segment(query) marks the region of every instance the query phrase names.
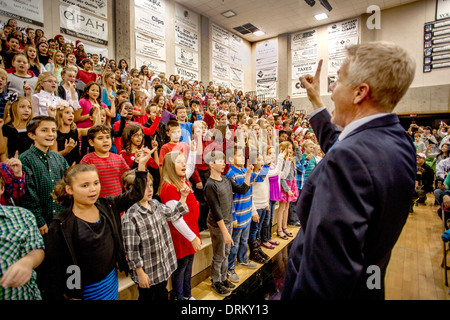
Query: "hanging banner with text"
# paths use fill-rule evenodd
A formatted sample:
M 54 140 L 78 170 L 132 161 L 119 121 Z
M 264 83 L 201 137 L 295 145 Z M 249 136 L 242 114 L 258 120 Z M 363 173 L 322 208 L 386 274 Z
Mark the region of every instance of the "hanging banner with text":
M 145 10 L 135 7 L 135 29 L 138 31 L 146 34 L 156 38 L 165 39 L 165 23 L 163 18 L 157 15 L 151 13 Z
M 60 5 L 60 28 L 61 32 L 79 39 L 83 39 L 86 40 L 104 45 L 108 45 L 108 24 L 106 20 L 103 20 L 82 12 L 75 6 L 67 7 Z
M 198 60 L 198 55 L 196 52 L 190 51 L 178 46 L 175 46 L 175 65 L 198 71 L 199 67 Z
M 70 6 L 77 6 L 77 7 L 86 11 L 91 14 L 97 15 L 103 18 L 107 19 L 108 17 L 108 9 L 107 0 L 60 0 L 60 2 Z
M 165 61 L 166 59 L 166 49 L 165 42 L 150 38 L 142 35 L 138 33 L 135 34 L 136 42 L 136 54 L 138 54 L 155 59 Z
M 156 74 L 162 73 L 166 73 L 166 64 L 167 63 L 156 60 L 154 60 L 139 56 L 136 56 L 136 66 L 139 70 L 141 68 L 139 67 L 144 66 L 144 65 L 148 67 L 149 71 L 152 71 Z
M 175 4 L 175 22 L 178 24 L 191 29 L 197 33 L 199 29 L 198 24 L 199 26 L 199 15 L 196 13 L 192 11 L 187 9 L 180 5 L 176 3 Z
M 199 80 L 199 77 L 198 72 L 192 71 L 181 67 L 175 66 L 175 74 L 180 76 L 181 79 L 189 80 L 190 81 Z
M 182 26 L 178 25 L 175 25 L 175 43 L 179 45 L 195 51 L 198 51 L 198 34 L 187 29 Z
M 135 0 L 135 5 L 154 12 L 164 17 L 165 13 L 165 0 Z
M 0 11 L 0 15 L 8 17 L 17 20 L 23 21 L 27 23 L 43 27 L 44 25 L 44 13 L 43 0 L 9 0 L 5 1 L 1 1 Z

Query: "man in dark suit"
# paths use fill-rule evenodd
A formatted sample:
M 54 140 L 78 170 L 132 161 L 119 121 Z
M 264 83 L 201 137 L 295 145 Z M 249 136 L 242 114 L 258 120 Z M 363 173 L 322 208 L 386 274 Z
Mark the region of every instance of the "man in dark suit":
M 414 77 L 415 63 L 403 49 L 393 44 L 374 42 L 347 47 L 347 58 L 338 73 L 339 78 L 331 87 L 335 107 L 332 118 L 325 108 L 320 96 L 320 76 L 322 61 L 319 62 L 315 76 L 308 75 L 300 79 L 315 110 L 310 119 L 310 123 L 326 155 L 310 175 L 303 188 L 297 207 L 301 228 L 291 248 L 281 299 L 384 299 L 384 279 L 391 252 L 407 219 L 414 189 L 416 174 L 416 161 L 415 148 L 399 122 L 398 117 L 390 113 L 406 92 Z

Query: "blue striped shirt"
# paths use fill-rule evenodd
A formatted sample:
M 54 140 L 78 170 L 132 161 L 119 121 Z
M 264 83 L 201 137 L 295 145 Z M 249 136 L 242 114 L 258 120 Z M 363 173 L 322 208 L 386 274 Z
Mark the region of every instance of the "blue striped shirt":
M 252 212 L 252 185 L 251 183 L 250 188 L 246 194 L 235 193 L 233 197 L 233 221 L 237 220 L 237 229 L 244 229 L 251 222 Z M 246 168 L 238 168 L 230 164 L 230 168 L 226 175 L 226 176 L 230 178 L 240 185 L 244 183 L 246 172 Z M 252 174 L 250 183 L 257 182 L 262 182 L 268 174 L 270 166 L 264 165 L 260 170 L 259 174 L 253 173 Z

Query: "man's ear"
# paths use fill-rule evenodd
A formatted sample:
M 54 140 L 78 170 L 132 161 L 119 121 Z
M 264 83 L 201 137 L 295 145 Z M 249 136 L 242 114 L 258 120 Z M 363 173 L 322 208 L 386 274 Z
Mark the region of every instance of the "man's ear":
M 370 91 L 370 86 L 366 83 L 361 83 L 356 89 L 355 87 L 353 102 L 355 104 L 360 104 L 369 97 Z

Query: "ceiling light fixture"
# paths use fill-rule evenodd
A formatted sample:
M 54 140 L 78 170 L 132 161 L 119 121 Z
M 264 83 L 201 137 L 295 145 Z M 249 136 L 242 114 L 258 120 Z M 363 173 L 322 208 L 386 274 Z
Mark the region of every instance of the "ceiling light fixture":
M 237 15 L 236 13 L 231 10 L 228 10 L 228 11 L 221 13 L 221 14 L 227 18 L 230 18 Z
M 265 34 L 266 33 L 261 30 L 258 30 L 252 33 L 256 36 L 261 36 Z
M 320 13 L 322 14 L 318 14 L 314 16 L 316 19 L 317 20 L 323 20 L 328 18 L 328 15 L 325 13 Z

